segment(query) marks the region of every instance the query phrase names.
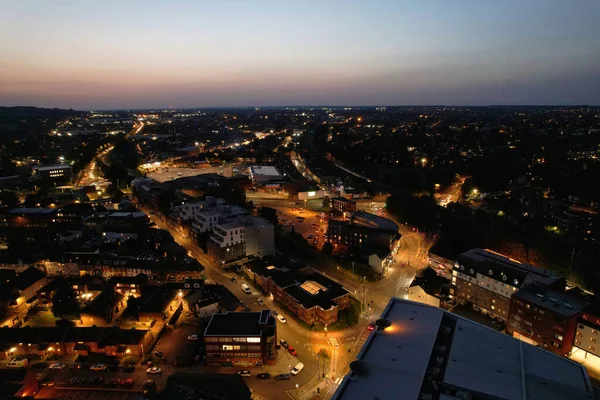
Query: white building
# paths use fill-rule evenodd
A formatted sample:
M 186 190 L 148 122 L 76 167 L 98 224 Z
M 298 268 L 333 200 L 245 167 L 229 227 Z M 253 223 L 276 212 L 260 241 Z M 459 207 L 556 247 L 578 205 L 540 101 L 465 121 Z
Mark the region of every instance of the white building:
M 217 224 L 232 221 L 239 217 L 248 215 L 248 210 L 240 206 L 221 204 L 210 208 L 207 207 L 197 213 L 192 226 L 195 231 L 202 233 L 212 231 Z
M 320 189 L 316 188 L 310 190 L 302 191 L 298 192 L 298 199 L 301 200 L 321 199 L 325 196 L 325 192 Z
M 590 400 L 594 399 L 594 392 L 586 370 L 583 366 L 566 358 L 558 356 L 461 317 L 432 306 L 399 299 L 391 299 L 378 322 L 377 329 L 370 334 L 354 362 L 350 364 L 350 373 L 342 380 L 338 378 L 339 387 L 333 396 L 333 400 L 362 400 L 366 399 L 395 400 L 439 399 L 444 400 L 488 399 L 501 400 Z
M 173 207 L 173 212 L 180 220 L 187 221 L 191 219 L 195 219 L 198 214 L 205 208 L 205 201 L 198 201 L 196 202 L 191 202 L 179 205 Z
M 220 223 L 214 228 L 207 246 L 209 256 L 219 265 L 246 256 L 245 247 L 245 229 L 242 223 L 238 221 L 231 221 L 233 222 Z

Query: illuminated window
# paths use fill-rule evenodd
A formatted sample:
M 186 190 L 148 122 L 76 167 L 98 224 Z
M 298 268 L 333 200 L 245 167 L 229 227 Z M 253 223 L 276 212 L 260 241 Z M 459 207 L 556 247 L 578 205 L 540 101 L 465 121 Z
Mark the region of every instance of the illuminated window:
M 249 337 L 248 339 L 247 337 L 247 342 L 250 343 L 260 343 L 261 341 L 261 339 L 259 338 Z

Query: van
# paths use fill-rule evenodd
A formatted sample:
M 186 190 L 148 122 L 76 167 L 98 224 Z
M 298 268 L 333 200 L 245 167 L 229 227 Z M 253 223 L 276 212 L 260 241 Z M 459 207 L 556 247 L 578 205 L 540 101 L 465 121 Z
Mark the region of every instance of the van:
M 299 362 L 291 371 L 291 374 L 295 376 L 295 375 L 299 375 L 298 374 L 304 367 L 303 363 Z
M 246 284 L 242 284 L 242 288 L 243 292 L 247 294 L 251 294 L 251 290 L 249 286 Z

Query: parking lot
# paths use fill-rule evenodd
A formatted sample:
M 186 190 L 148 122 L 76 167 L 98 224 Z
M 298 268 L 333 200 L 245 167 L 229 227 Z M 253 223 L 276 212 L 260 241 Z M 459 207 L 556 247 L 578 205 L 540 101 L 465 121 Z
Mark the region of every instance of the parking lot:
M 187 340 L 188 336 L 194 334 L 199 334 L 199 328 L 195 326 L 182 326 L 174 329 L 166 329 L 165 331 L 154 347 L 154 351 L 158 351 L 162 352 L 167 364 L 172 366 L 174 361 L 180 363 L 187 363 L 192 361 L 198 347 L 199 343 L 198 341 L 191 341 Z
M 315 211 L 304 209 L 301 205 L 293 207 L 274 207 L 278 212 L 278 217 L 280 225 L 282 225 L 286 231 L 291 231 L 292 225 L 294 226 L 294 231 L 300 234 L 311 244 L 315 245 L 319 248 L 323 247 L 324 238 L 327 228 L 327 217 L 321 219 L 321 213 Z M 305 218 L 302 220 L 299 218 Z

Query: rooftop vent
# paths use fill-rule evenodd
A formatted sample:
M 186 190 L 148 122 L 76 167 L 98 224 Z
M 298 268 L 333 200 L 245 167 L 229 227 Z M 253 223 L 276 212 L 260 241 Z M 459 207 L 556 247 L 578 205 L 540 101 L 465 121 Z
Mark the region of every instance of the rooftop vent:
M 378 319 L 376 322 L 378 329 L 384 329 L 391 326 L 392 322 L 386 319 Z
M 368 371 L 368 365 L 364 361 L 358 360 L 356 360 L 350 363 L 350 369 L 353 373 L 357 375 L 362 376 L 366 375 Z

